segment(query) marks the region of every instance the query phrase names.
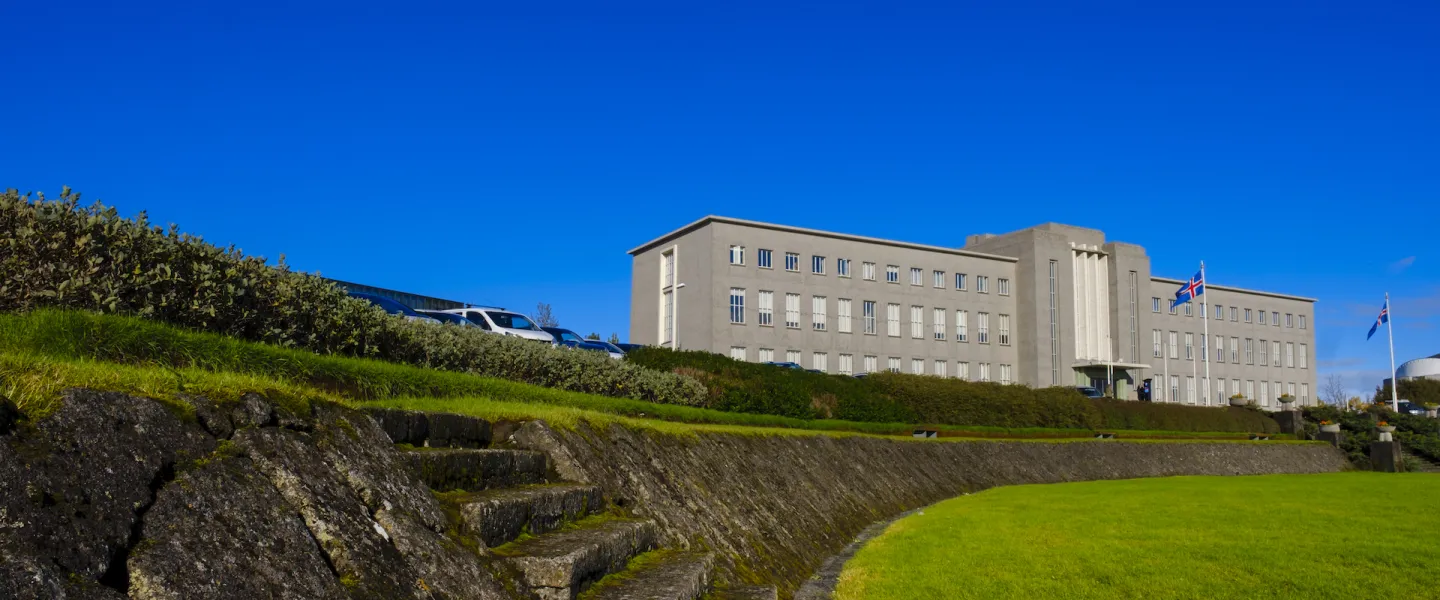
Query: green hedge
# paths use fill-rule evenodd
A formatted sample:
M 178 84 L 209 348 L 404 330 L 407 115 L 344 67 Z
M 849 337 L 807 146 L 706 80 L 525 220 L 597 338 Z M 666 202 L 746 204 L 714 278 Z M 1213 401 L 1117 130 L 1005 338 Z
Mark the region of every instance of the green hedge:
M 177 230 L 151 226 L 143 214 L 132 220 L 119 217 L 113 207 L 79 205 L 79 195 L 65 189 L 57 202 L 23 196 L 9 189 L 0 198 L 0 274 L 0 312 L 26 312 L 44 308 L 75 309 L 137 316 L 242 339 L 330 354 L 375 358 L 404 364 L 477 374 L 582 392 L 674 404 L 699 405 L 705 400 L 705 388 L 691 377 L 651 370 L 591 352 L 577 352 L 481 331 L 413 322 L 393 317 L 316 276 L 289 271 L 282 258 L 278 266 L 269 266 L 263 258 L 246 256 L 234 247 L 220 248 Z
M 1308 430 L 1318 430 L 1317 424 L 1324 419 L 1341 425 L 1344 435 L 1341 448 L 1355 465 L 1368 470 L 1370 445 L 1377 437 L 1376 423 L 1382 419 L 1397 428 L 1394 436 L 1407 451 L 1432 462 L 1440 462 L 1440 422 L 1428 417 L 1397 413 L 1382 405 L 1372 406 L 1364 412 L 1343 411 L 1329 404 L 1303 408 Z
M 780 414 L 802 418 L 834 418 L 858 421 L 900 422 L 1016 428 L 1060 428 L 1235 432 L 1279 432 L 1276 421 L 1257 411 L 1240 408 L 1214 408 L 1088 399 L 1072 388 L 1037 388 L 916 375 L 877 373 L 860 379 L 737 361 L 715 353 L 647 348 L 631 352 L 626 359 L 651 368 L 687 374 L 702 379 L 709 391 L 707 406 L 729 411 Z

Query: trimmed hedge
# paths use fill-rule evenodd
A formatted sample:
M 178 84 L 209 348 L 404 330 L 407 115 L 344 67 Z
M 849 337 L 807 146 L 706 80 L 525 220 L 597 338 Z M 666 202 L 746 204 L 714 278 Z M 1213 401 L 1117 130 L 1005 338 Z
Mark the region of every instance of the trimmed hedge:
M 1394 436 L 1406 450 L 1429 461 L 1440 463 L 1440 424 L 1434 419 L 1391 411 L 1386 405 L 1374 405 L 1361 412 L 1344 411 L 1332 405 L 1309 406 L 1303 409 L 1307 430 L 1312 436 L 1318 429 L 1318 422 L 1325 420 L 1340 424 L 1344 435 L 1341 448 L 1356 466 L 1363 469 L 1370 469 L 1369 454 L 1371 443 L 1377 439 L 1376 423 L 1382 419 L 1397 428 Z
M 407 321 L 348 295 L 334 284 L 315 276 L 290 271 L 281 257 L 278 266 L 269 266 L 263 258 L 247 256 L 234 247 L 219 248 L 197 237 L 150 225 L 143 213 L 133 221 L 98 203 L 82 208 L 79 195 L 66 188 L 58 201 L 46 201 L 42 194 L 33 200 L 8 189 L 0 199 L 0 311 L 25 312 L 43 308 L 74 309 L 132 315 L 247 340 L 331 354 L 373 358 L 424 367 L 464 372 L 582 392 L 671 404 L 700 405 L 705 399 L 705 388 L 692 378 L 648 369 L 591 352 L 577 352 L 476 330 Z
M 1211 408 L 1167 404 L 1088 399 L 1070 387 L 1034 389 L 1025 386 L 881 372 L 861 378 L 827 375 L 740 361 L 709 352 L 645 348 L 630 352 L 627 359 L 651 368 L 687 374 L 701 379 L 710 391 L 706 406 L 728 411 L 769 413 L 806 418 L 836 418 L 849 420 L 1022 428 L 1036 427 L 1057 428 L 1278 433 L 1278 423 L 1259 411 L 1241 408 Z

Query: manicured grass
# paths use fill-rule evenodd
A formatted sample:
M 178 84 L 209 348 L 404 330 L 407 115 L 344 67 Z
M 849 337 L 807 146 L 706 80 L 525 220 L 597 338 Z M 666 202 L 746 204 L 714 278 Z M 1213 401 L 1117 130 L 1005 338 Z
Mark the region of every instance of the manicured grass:
M 1440 588 L 1440 514 L 1433 505 L 1440 496 L 1440 475 L 1351 472 L 1331 474 L 1236 477 L 1186 477 L 1003 487 L 946 501 L 899 521 L 865 547 L 845 566 L 836 595 L 840 600 L 879 600 L 925 598 L 1017 598 L 1036 599 L 1143 598 L 1147 599 L 1358 598 L 1434 598 Z

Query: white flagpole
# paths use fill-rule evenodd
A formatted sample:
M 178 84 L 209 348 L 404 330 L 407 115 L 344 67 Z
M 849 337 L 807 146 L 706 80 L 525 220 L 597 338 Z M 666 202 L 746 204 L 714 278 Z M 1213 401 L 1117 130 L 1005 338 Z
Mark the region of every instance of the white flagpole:
M 1205 405 L 1210 405 L 1210 398 L 1208 397 L 1210 385 L 1210 370 L 1208 356 L 1208 344 L 1209 340 L 1208 327 L 1208 315 L 1209 311 L 1208 300 L 1208 283 L 1206 280 L 1204 260 L 1200 263 L 1201 282 L 1204 289 L 1201 294 L 1206 296 L 1207 302 L 1201 303 L 1205 338 L 1202 342 L 1201 347 L 1206 349 L 1206 355 L 1202 357 L 1205 367 L 1205 379 L 1201 389 L 1207 394 Z
M 1392 410 L 1398 412 L 1398 380 L 1396 376 L 1393 341 L 1393 311 L 1389 305 L 1389 299 L 1387 291 L 1385 303 L 1387 330 L 1389 341 L 1390 361 L 1392 376 L 1391 380 L 1392 384 Z

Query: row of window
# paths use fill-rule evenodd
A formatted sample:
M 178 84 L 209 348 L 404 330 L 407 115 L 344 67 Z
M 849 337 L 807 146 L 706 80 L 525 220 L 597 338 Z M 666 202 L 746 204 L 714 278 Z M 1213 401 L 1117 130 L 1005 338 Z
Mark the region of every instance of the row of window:
M 1240 322 L 1243 310 L 1243 322 L 1279 327 L 1282 323 L 1281 314 L 1277 311 L 1267 312 L 1263 310 L 1243 309 L 1232 305 L 1229 309 L 1229 321 L 1234 322 Z M 1226 320 L 1226 307 L 1221 305 L 1215 305 L 1214 320 Z M 1293 313 L 1285 313 L 1284 318 L 1284 326 L 1288 328 L 1294 328 L 1297 322 L 1296 317 Z M 1161 313 L 1162 299 L 1158 297 L 1152 297 L 1152 313 Z M 1183 305 L 1183 315 L 1189 317 L 1193 316 L 1195 303 L 1191 302 Z M 1308 329 L 1307 316 L 1302 314 L 1298 316 L 1299 329 Z M 1177 308 L 1173 303 L 1169 303 L 1168 314 L 1177 315 Z M 1202 313 L 1208 309 L 1205 302 L 1199 303 Z
M 863 354 L 859 372 L 855 370 L 854 355 L 849 353 L 838 353 L 836 369 L 832 371 L 829 362 L 829 354 L 825 352 L 811 352 L 811 368 L 827 373 L 837 373 L 843 375 L 852 375 L 856 373 L 873 373 L 879 371 L 879 356 Z M 942 359 L 927 360 L 920 358 L 911 358 L 908 373 L 972 380 L 969 361 L 956 361 L 953 374 L 949 370 L 950 361 Z M 976 377 L 973 381 L 991 381 L 991 363 L 977 363 Z M 998 364 L 998 382 L 1004 384 L 1012 383 L 1012 367 L 1008 364 Z M 776 358 L 774 349 L 759 347 L 756 362 L 774 362 Z M 731 359 L 749 361 L 748 348 L 743 346 L 732 346 L 730 352 Z M 887 357 L 885 371 L 902 373 L 902 357 Z M 802 350 L 786 350 L 784 361 L 802 365 Z
M 729 259 L 730 265 L 745 266 L 746 247 L 740 245 L 730 245 Z M 812 275 L 826 275 L 827 257 L 812 254 L 810 258 Z M 784 270 L 792 272 L 800 272 L 800 254 L 787 251 L 784 255 Z M 836 275 L 843 278 L 851 277 L 851 259 L 837 258 L 834 263 Z M 773 253 L 768 249 L 758 249 L 757 254 L 757 268 L 772 269 Z M 932 283 L 935 288 L 945 289 L 951 280 L 946 271 L 932 270 Z M 869 281 L 877 281 L 877 264 L 872 262 L 862 262 L 861 279 Z M 886 283 L 899 284 L 901 268 L 897 265 L 886 265 L 885 278 Z M 909 281 L 912 286 L 924 286 L 925 269 L 911 267 Z M 967 291 L 969 277 L 966 273 L 953 273 L 954 290 Z M 989 293 L 989 276 L 974 276 L 975 290 L 979 293 Z M 1010 296 L 1010 280 L 1006 278 L 996 278 L 996 292 L 1000 295 Z
M 830 326 L 829 300 L 826 296 L 811 296 L 810 326 L 813 331 L 826 332 Z M 733 324 L 746 324 L 748 319 L 747 308 L 747 290 L 743 288 L 729 288 L 729 321 Z M 760 326 L 774 326 L 775 292 L 761 289 L 757 295 L 756 323 Z M 936 341 L 946 341 L 951 331 L 947 321 L 950 311 L 943 308 L 931 308 L 929 336 Z M 784 326 L 789 329 L 801 329 L 801 294 L 785 293 L 784 298 Z M 853 300 L 846 298 L 836 300 L 835 326 L 838 333 L 853 333 Z M 868 335 L 878 335 L 877 306 L 876 301 L 864 300 L 861 304 L 861 332 Z M 913 305 L 909 307 L 909 336 L 918 340 L 926 337 L 925 306 Z M 890 303 L 885 306 L 885 331 L 889 337 L 902 337 L 901 304 Z M 969 310 L 955 310 L 954 315 L 954 339 L 958 342 L 969 342 Z M 976 317 L 976 342 L 984 344 L 990 343 L 991 313 L 977 312 Z M 997 342 L 1001 345 L 1011 345 L 1010 315 L 1000 314 L 996 316 Z
M 1208 389 L 1201 391 L 1200 396 L 1205 405 L 1211 405 L 1213 399 L 1214 405 L 1222 406 L 1228 404 L 1231 396 L 1239 394 L 1247 399 L 1256 401 L 1260 406 L 1270 406 L 1272 398 L 1277 402 L 1282 395 L 1288 395 L 1296 399 L 1303 405 L 1309 404 L 1309 383 L 1300 383 L 1297 396 L 1297 384 L 1293 382 L 1283 384 L 1278 381 L 1273 382 L 1273 388 L 1263 380 L 1258 382 L 1258 389 L 1255 380 L 1245 380 L 1243 389 L 1241 379 L 1231 379 L 1228 394 L 1226 390 L 1226 379 L 1218 377 L 1215 381 L 1215 392 L 1213 396 Z M 1152 388 L 1153 400 L 1159 402 L 1169 401 L 1196 404 L 1197 398 L 1195 377 L 1189 375 L 1184 378 L 1186 386 L 1182 393 L 1180 386 L 1180 376 L 1169 376 L 1169 386 L 1164 385 L 1164 375 L 1154 378 Z
M 1271 342 L 1261 339 L 1258 345 L 1258 365 L 1263 366 L 1282 366 L 1282 344 L 1284 352 L 1283 366 L 1293 368 L 1297 366 L 1295 350 L 1297 345 L 1292 342 Z M 1257 355 L 1255 341 L 1252 337 L 1243 339 L 1243 347 L 1241 337 L 1229 337 L 1228 362 L 1235 364 L 1241 364 L 1242 349 L 1244 364 L 1255 365 Z M 1179 333 L 1174 331 L 1168 332 L 1168 339 L 1161 339 L 1164 334 L 1160 329 L 1152 330 L 1152 353 L 1154 358 L 1161 358 L 1168 354 L 1168 359 L 1177 359 L 1179 352 Z M 1215 363 L 1227 363 L 1226 336 L 1214 335 Z M 1195 352 L 1194 344 L 1195 334 L 1188 332 L 1183 334 L 1183 341 L 1184 360 L 1193 360 Z M 1308 369 L 1308 345 L 1299 343 L 1298 368 Z M 1202 334 L 1200 353 L 1202 360 L 1208 360 L 1209 348 Z

